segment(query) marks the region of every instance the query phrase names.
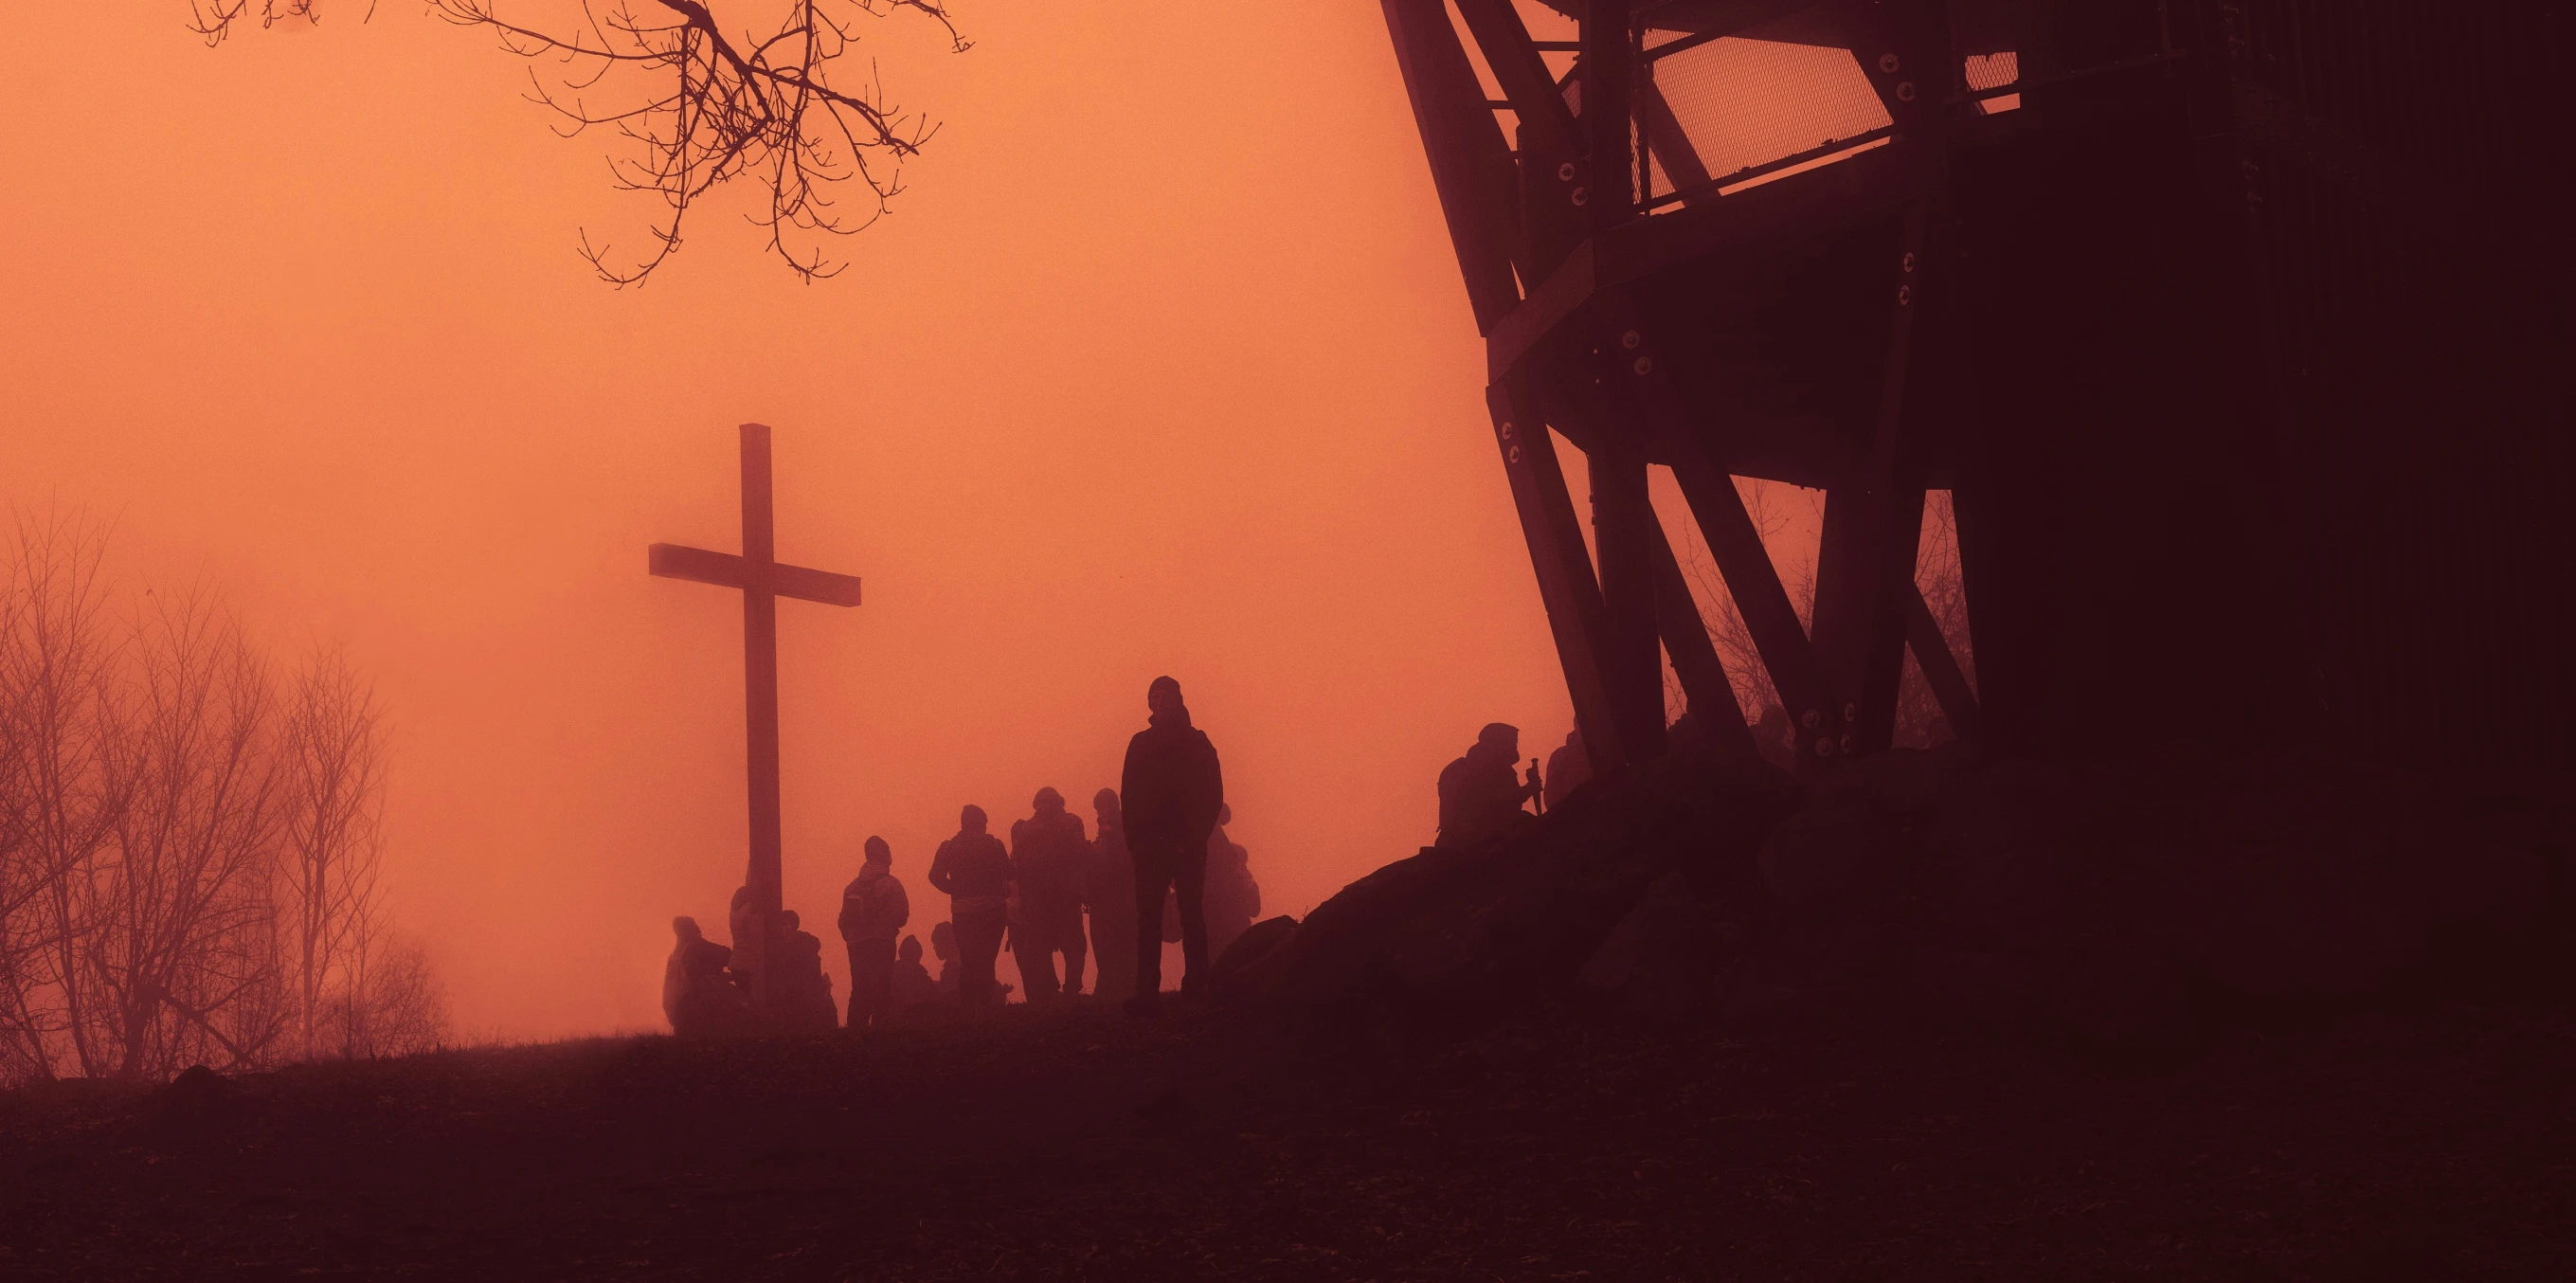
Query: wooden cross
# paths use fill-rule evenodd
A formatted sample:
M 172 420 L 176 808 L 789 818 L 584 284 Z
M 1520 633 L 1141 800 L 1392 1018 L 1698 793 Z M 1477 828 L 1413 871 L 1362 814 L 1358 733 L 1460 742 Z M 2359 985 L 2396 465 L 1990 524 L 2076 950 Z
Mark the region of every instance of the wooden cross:
M 763 930 L 753 941 L 736 940 L 737 952 L 750 947 L 757 980 L 756 1000 L 774 1008 L 777 997 L 777 970 L 765 965 L 782 907 L 780 797 L 775 599 L 782 596 L 848 607 L 860 605 L 862 584 L 858 578 L 778 563 L 774 556 L 770 429 L 761 424 L 742 424 L 741 431 L 742 556 L 665 543 L 649 545 L 650 574 L 735 588 L 743 592 L 750 838 L 747 884 Z

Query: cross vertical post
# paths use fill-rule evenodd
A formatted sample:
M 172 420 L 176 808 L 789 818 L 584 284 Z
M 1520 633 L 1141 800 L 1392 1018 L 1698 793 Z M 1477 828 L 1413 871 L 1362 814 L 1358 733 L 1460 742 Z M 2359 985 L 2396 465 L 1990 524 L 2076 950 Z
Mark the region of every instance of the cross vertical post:
M 743 586 L 747 735 L 749 854 L 745 884 L 763 924 L 775 924 L 783 908 L 780 761 L 777 684 L 775 595 L 764 572 L 775 563 L 770 428 L 759 423 L 741 425 L 741 497 L 743 557 L 752 570 Z M 763 933 L 759 973 L 764 1003 L 774 998 L 773 971 L 766 962 L 781 951 L 771 948 L 774 925 Z
M 775 603 L 780 596 L 847 607 L 860 605 L 861 583 L 857 578 L 778 563 L 775 557 L 770 428 L 757 423 L 741 425 L 742 556 L 659 542 L 647 548 L 650 574 L 736 588 L 743 592 L 749 855 L 745 884 L 755 924 L 748 939 L 736 931 L 736 962 L 755 978 L 753 997 L 764 1009 L 777 1009 L 779 974 L 767 961 L 784 955 L 777 934 L 783 903 L 780 760 Z

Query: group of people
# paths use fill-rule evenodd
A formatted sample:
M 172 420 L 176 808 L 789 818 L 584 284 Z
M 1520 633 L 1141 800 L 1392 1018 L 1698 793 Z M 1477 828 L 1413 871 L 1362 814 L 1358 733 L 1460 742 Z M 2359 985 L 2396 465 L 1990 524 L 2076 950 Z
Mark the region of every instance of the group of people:
M 1260 917 L 1260 893 L 1243 847 L 1230 841 L 1220 762 L 1211 740 L 1194 726 L 1177 681 L 1163 676 L 1148 688 L 1149 725 L 1129 741 L 1120 788 L 1095 793 L 1093 832 L 1052 787 L 1038 791 L 1030 815 L 1011 824 L 1006 845 L 979 806 L 963 807 L 957 833 L 939 845 L 925 876 L 929 886 L 949 898 L 950 918 L 931 932 L 941 974 L 930 977 L 918 936 L 902 935 L 912 909 L 884 839 L 867 838 L 861 870 L 844 891 L 838 926 L 849 960 L 848 1028 L 863 1029 L 943 999 L 970 1008 L 999 1004 L 1013 988 L 995 977 L 999 952 L 1008 943 L 1026 1001 L 1036 1003 L 1083 992 L 1087 963 L 1097 974 L 1093 995 L 1121 1001 L 1130 1014 L 1153 1015 L 1160 1007 L 1163 944 L 1182 944 L 1185 993 L 1205 987 L 1213 958 Z M 674 919 L 678 942 L 665 971 L 664 1010 L 678 1034 L 721 1034 L 762 1027 L 797 1033 L 839 1024 L 817 939 L 786 912 L 776 932 L 760 932 L 747 888 L 736 895 L 732 949 L 708 940 L 691 917 Z M 780 969 L 764 1007 L 760 975 L 774 947 Z
M 663 997 L 665 1013 L 677 1032 L 731 1034 L 768 1026 L 787 1032 L 806 1032 L 837 1027 L 838 1019 L 830 978 L 821 968 L 821 940 L 802 928 L 800 915 L 790 909 L 779 914 L 775 932 L 761 932 L 750 887 L 736 891 L 729 914 L 734 946 L 724 946 L 707 939 L 694 917 L 674 918 L 675 949 L 666 965 Z M 774 991 L 763 1004 L 763 974 L 774 973 Z M 772 1013 L 765 1022 L 758 1013 L 765 1009 Z

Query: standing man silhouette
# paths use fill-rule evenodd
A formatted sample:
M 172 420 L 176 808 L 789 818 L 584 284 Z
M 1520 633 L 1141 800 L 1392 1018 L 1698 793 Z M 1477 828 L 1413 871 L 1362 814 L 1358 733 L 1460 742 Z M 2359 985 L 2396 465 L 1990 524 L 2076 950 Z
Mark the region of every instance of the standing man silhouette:
M 973 1009 L 1000 1002 L 993 969 L 1006 930 L 1013 869 L 1003 842 L 987 833 L 988 817 L 978 805 L 962 807 L 959 832 L 938 847 L 926 879 L 935 889 L 950 895 L 953 936 L 958 953 L 959 990 L 963 1005 Z
M 1132 737 L 1125 758 L 1121 791 L 1126 838 L 1136 873 L 1137 989 L 1124 1006 L 1130 1015 L 1151 1016 L 1159 1011 L 1164 898 L 1168 888 L 1176 893 L 1185 963 L 1184 993 L 1202 992 L 1208 980 L 1208 943 L 1203 901 L 1208 843 L 1224 803 L 1220 760 L 1209 738 L 1193 725 L 1178 681 L 1165 675 L 1154 680 L 1148 690 L 1149 727 Z
M 872 836 L 865 840 L 863 869 L 845 889 L 838 924 L 847 949 L 850 968 L 850 986 L 847 1027 L 854 1032 L 882 1022 L 893 1013 L 892 982 L 896 960 L 897 936 L 909 919 L 908 897 L 900 881 L 891 874 L 891 848 L 882 837 Z
M 1011 949 L 1022 974 L 1026 1000 L 1034 1003 L 1081 992 L 1086 955 L 1082 910 L 1084 871 L 1091 851 L 1079 817 L 1067 811 L 1062 795 L 1050 786 L 1036 793 L 1032 816 L 1011 826 L 1010 852 L 1017 889 L 1016 914 L 1009 929 Z M 1054 960 L 1056 953 L 1064 954 L 1064 974 L 1059 983 Z

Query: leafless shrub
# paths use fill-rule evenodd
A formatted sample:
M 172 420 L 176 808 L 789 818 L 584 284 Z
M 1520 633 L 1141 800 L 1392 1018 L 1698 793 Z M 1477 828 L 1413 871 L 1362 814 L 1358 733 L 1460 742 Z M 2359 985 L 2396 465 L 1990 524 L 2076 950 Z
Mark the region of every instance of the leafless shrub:
M 354 968 L 329 1000 L 321 1029 L 325 1039 L 315 1054 L 347 1058 L 400 1056 L 433 1050 L 447 1042 L 452 1031 L 444 989 L 423 946 L 416 940 L 371 929 L 353 955 Z
M 549 109 L 567 138 L 599 126 L 615 132 L 630 152 L 610 162 L 616 187 L 658 195 L 668 211 L 650 227 L 651 251 L 616 261 L 584 231 L 580 252 L 604 281 L 621 286 L 641 283 L 680 247 L 688 215 L 712 189 L 747 176 L 766 190 L 767 210 L 752 220 L 767 231 L 768 247 L 806 281 L 838 274 L 822 247 L 828 237 L 854 234 L 872 224 L 901 190 L 900 165 L 928 142 L 936 128 L 889 102 L 871 64 L 861 78 L 844 77 L 859 22 L 910 12 L 938 25 L 956 52 L 969 48 L 939 0 L 561 0 L 526 19 L 527 5 L 504 12 L 505 0 L 425 0 L 428 10 L 449 23 L 493 32 L 504 50 L 531 61 L 531 99 Z M 213 45 L 253 16 L 252 0 L 191 0 L 192 28 Z M 318 20 L 317 0 L 258 0 L 258 21 Z M 860 193 L 847 209 L 834 196 L 844 190 Z

